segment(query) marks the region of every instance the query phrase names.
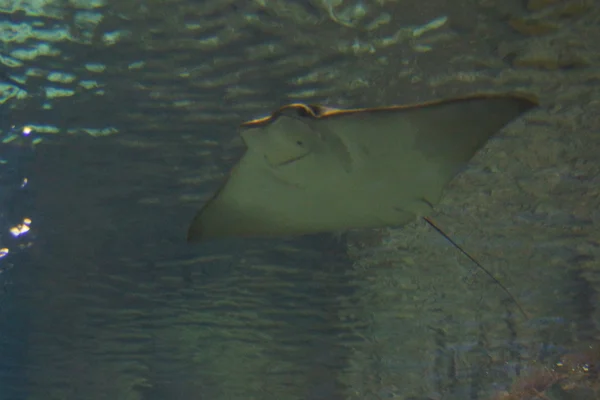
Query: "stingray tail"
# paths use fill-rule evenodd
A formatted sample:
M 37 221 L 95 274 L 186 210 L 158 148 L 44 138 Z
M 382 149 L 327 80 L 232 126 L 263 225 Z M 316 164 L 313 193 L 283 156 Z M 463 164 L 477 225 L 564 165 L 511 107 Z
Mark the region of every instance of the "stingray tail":
M 439 233 L 453 245 L 457 249 L 470 260 L 480 269 L 487 275 L 508 295 L 511 300 L 518 308 L 527 321 L 529 318 L 529 316 L 517 300 L 503 284 L 496 278 L 474 258 L 464 250 L 455 242 L 440 228 L 428 217 L 423 217 L 426 223 Z

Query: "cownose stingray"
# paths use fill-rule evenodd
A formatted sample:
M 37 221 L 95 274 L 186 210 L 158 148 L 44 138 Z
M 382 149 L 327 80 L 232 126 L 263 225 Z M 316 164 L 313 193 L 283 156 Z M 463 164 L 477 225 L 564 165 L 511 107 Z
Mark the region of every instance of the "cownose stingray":
M 404 225 L 421 216 L 429 215 L 440 200 L 444 188 L 486 142 L 507 124 L 538 105 L 530 95 L 512 94 L 476 95 L 419 104 L 360 109 L 340 110 L 317 105 L 291 104 L 283 107 L 267 117 L 242 123 L 240 133 L 247 149 L 224 184 L 196 215 L 188 231 L 188 241 L 194 242 L 227 237 L 288 236 L 324 232 L 335 232 L 358 228 L 373 228 Z

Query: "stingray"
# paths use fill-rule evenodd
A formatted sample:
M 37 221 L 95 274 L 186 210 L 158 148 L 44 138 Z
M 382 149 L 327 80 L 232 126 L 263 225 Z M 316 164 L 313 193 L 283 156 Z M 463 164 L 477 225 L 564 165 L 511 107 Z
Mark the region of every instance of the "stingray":
M 228 237 L 292 236 L 324 232 L 338 232 L 352 229 L 402 226 L 422 216 L 428 216 L 440 201 L 445 186 L 458 174 L 485 143 L 506 125 L 538 105 L 533 96 L 518 94 L 475 95 L 420 104 L 346 110 L 334 109 L 318 105 L 292 104 L 284 106 L 267 117 L 242 123 L 240 134 L 247 148 L 223 185 L 195 216 L 188 231 L 188 241 L 195 242 Z

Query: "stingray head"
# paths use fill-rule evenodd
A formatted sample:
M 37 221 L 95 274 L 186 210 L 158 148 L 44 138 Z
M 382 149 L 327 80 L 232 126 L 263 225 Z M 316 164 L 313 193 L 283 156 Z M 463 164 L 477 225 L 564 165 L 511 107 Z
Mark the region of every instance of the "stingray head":
M 290 105 L 281 109 L 266 122 L 242 126 L 241 135 L 249 151 L 262 156 L 267 164 L 274 168 L 285 167 L 323 151 L 324 143 L 319 132 L 313 129 L 313 124 L 315 117 L 310 108 L 304 105 Z

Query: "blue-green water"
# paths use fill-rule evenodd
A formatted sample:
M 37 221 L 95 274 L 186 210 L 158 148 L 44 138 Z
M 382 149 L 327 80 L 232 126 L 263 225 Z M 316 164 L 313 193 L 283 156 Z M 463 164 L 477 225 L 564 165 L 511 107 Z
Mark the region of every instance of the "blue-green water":
M 553 366 L 559 354 L 597 345 L 598 327 L 600 188 L 600 56 L 597 50 L 599 8 L 594 2 L 452 1 L 223 1 L 0 1 L 0 127 L 4 141 L 0 144 L 0 247 L 10 250 L 0 261 L 0 400 L 95 399 L 266 399 L 489 399 L 528 371 L 532 364 Z M 535 92 L 541 99 L 540 109 L 511 125 L 488 145 L 450 186 L 433 219 L 500 279 L 532 316 L 525 322 L 501 290 L 480 273 L 442 238 L 421 222 L 401 228 L 295 238 L 220 242 L 209 245 L 188 245 L 184 234 L 193 215 L 221 184 L 243 150 L 235 132 L 240 122 L 267 114 L 285 103 L 306 102 L 345 107 L 375 106 L 427 100 L 479 91 L 518 90 Z M 31 229 L 15 237 L 10 228 Z

